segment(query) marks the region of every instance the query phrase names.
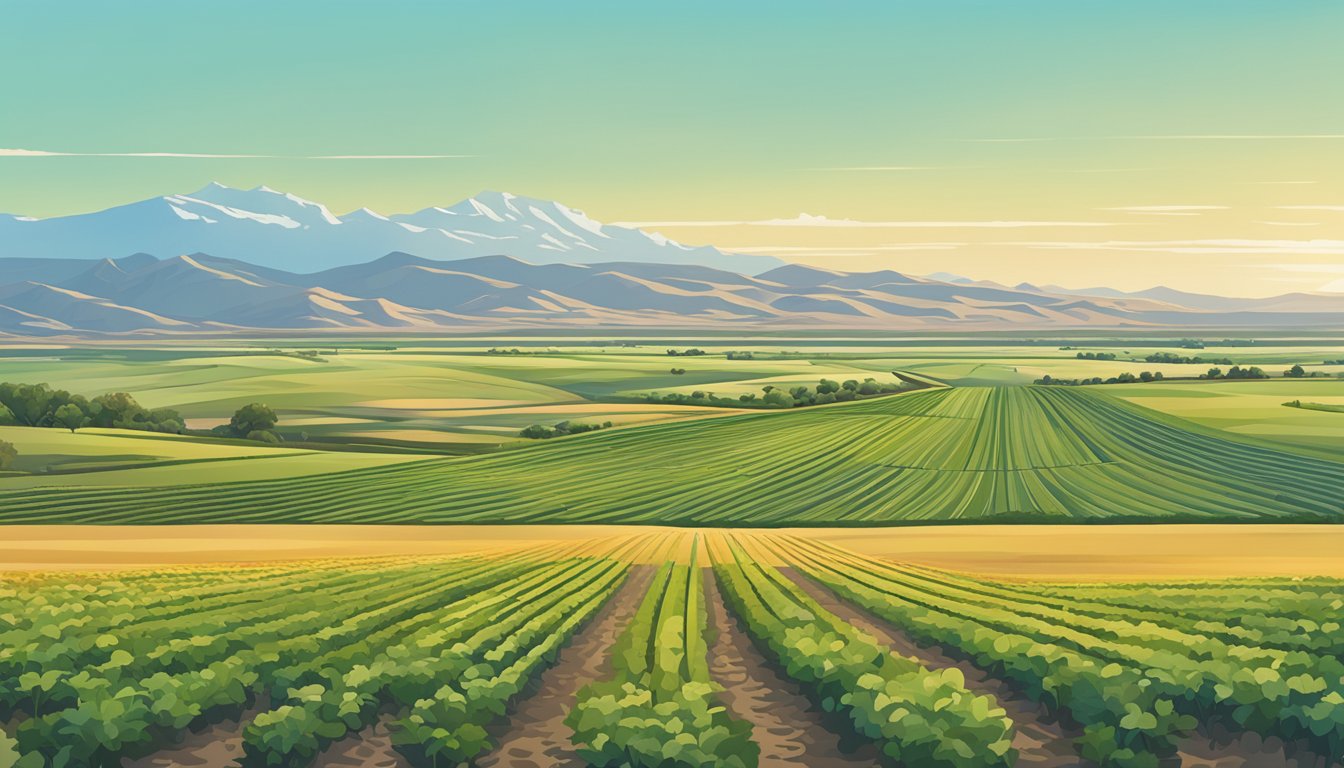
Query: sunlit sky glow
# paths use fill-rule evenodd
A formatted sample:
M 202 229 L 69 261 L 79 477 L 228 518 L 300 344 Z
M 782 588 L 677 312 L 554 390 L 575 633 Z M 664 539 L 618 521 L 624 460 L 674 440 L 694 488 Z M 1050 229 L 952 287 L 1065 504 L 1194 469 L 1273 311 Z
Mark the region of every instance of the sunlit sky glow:
M 1344 288 L 1344 5 L 1334 0 L 982 1 L 802 3 L 296 2 L 167 3 L 7 3 L 0 31 L 0 211 L 44 217 L 95 210 L 159 194 L 191 191 L 211 180 L 242 187 L 266 185 L 326 203 L 334 210 L 410 211 L 494 189 L 559 200 L 604 221 L 637 223 L 679 240 L 846 270 L 889 268 L 919 274 L 944 271 L 1004 282 L 1142 288 L 1157 284 L 1240 296 Z

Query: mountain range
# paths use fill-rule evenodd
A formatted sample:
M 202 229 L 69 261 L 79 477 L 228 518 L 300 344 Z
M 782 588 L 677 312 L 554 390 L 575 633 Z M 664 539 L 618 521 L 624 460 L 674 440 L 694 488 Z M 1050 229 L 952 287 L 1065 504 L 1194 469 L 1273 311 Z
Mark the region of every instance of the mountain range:
M 15 336 L 73 336 L 134 333 L 185 334 L 307 330 L 424 332 L 496 329 L 676 327 L 839 328 L 916 331 L 1093 328 L 1344 329 L 1344 295 L 1299 293 L 1256 299 L 1222 297 L 1158 288 L 1129 293 L 1101 287 L 1081 290 L 1026 284 L 1008 286 L 942 273 L 921 278 L 892 271 L 848 273 L 688 246 L 636 229 L 604 225 L 563 204 L 488 192 L 452 206 L 389 217 L 363 210 L 337 218 L 325 206 L 268 189 L 238 190 L 214 184 L 192 195 L 168 196 L 90 214 L 42 220 L 0 216 L 0 334 Z
M 712 247 L 691 247 L 636 229 L 602 224 L 563 204 L 497 192 L 485 192 L 447 207 L 432 207 L 409 214 L 384 215 L 365 208 L 338 217 L 322 204 L 263 186 L 244 191 L 213 182 L 195 193 L 157 197 L 92 213 L 43 219 L 0 214 L 0 257 L 105 258 L 143 252 L 163 258 L 196 252 L 302 273 L 362 263 L 398 250 L 430 259 L 449 260 L 506 253 L 533 263 L 590 263 L 610 261 L 694 263 L 748 273 L 760 272 L 783 263 L 771 257 L 724 253 Z

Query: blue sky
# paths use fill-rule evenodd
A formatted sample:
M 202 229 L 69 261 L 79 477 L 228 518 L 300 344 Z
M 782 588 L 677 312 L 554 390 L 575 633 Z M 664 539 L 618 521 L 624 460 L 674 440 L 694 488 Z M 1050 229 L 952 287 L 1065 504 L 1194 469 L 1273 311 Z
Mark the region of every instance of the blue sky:
M 391 212 L 449 203 L 486 188 L 559 199 L 604 220 L 646 223 L 670 236 L 847 269 L 946 270 L 994 279 L 1138 286 L 1160 283 L 1246 294 L 1320 288 L 1344 277 L 1344 109 L 1343 5 L 1337 2 L 1015 2 L 680 3 L 518 2 L 261 3 L 6 3 L 0 58 L 10 76 L 0 96 L 0 210 L 43 216 L 89 211 L 157 194 L 192 191 L 211 179 L 246 187 L 267 184 L 347 210 L 365 206 Z M 135 153 L 255 155 L 260 157 L 91 157 Z

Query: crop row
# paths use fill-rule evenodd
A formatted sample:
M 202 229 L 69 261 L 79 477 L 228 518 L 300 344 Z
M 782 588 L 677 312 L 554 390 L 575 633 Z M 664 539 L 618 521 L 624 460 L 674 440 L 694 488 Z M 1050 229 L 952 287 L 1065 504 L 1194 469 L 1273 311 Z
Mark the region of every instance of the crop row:
M 0 700 L 17 743 L 0 746 L 23 766 L 111 765 L 171 743 L 182 730 L 264 705 L 243 731 L 246 762 L 257 765 L 300 765 L 331 741 L 369 724 L 381 711 L 394 713 L 399 751 L 418 759 L 469 760 L 488 746 L 485 728 L 615 589 L 627 571 L 627 555 L 650 544 L 655 537 L 634 537 L 611 557 L 553 557 L 540 550 L 502 557 L 363 562 L 311 569 L 242 569 L 220 575 L 227 584 L 208 584 L 180 571 L 93 580 L 34 579 L 0 595 Z M 33 601 L 32 612 L 12 604 L 26 596 Z
M 957 669 L 928 670 L 912 659 L 895 654 L 868 635 L 830 614 L 775 569 L 756 562 L 734 541 L 727 542 L 731 554 L 715 557 L 715 574 L 729 604 L 760 651 L 807 691 L 815 703 L 860 737 L 877 743 L 883 764 L 959 768 L 1012 766 L 1017 754 L 1012 748 L 1013 725 L 993 698 L 967 691 L 962 674 Z
M 706 619 L 696 539 L 688 566 L 666 562 L 658 571 L 641 604 L 611 651 L 613 676 L 584 688 L 567 718 L 582 757 L 593 767 L 641 766 L 750 768 L 756 765 L 760 748 L 750 739 L 751 724 L 731 718 L 716 696 L 720 688 L 710 679 L 705 641 Z
M 152 523 L 229 521 L 238 522 L 644 522 L 715 525 L 979 518 L 1263 518 L 1318 520 L 1344 512 L 1344 463 L 1295 454 L 1249 438 L 1227 436 L 1163 416 L 1100 393 L 1067 388 L 930 389 L 886 398 L 776 413 L 756 413 L 599 432 L 485 455 L 426 461 L 312 477 L 191 487 L 192 504 L 183 506 L 181 488 L 14 490 L 5 503 L 10 522 Z
M 1211 620 L 1193 621 L 1178 608 L 1152 603 L 1145 609 L 1106 610 L 1101 605 L 1035 597 L 1017 589 L 893 565 L 788 537 L 771 537 L 774 547 L 812 577 L 844 597 L 903 628 L 920 641 L 955 650 L 991 672 L 1014 681 L 1031 696 L 1083 726 L 1082 755 L 1107 766 L 1151 766 L 1175 753 L 1178 740 L 1200 724 L 1219 723 L 1230 729 L 1304 742 L 1331 760 L 1339 757 L 1344 743 L 1344 663 L 1334 655 L 1303 650 L 1278 637 L 1276 643 L 1259 643 L 1248 626 Z

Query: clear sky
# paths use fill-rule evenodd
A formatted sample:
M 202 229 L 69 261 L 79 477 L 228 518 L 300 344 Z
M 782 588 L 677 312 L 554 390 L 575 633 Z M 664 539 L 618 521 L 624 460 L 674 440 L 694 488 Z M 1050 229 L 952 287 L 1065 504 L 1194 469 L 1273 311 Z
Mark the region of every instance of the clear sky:
M 0 210 L 40 217 L 90 211 L 158 194 L 192 191 L 212 180 L 246 188 L 264 184 L 326 203 L 338 213 L 363 206 L 394 213 L 455 202 L 485 188 L 556 199 L 608 222 L 638 222 L 677 239 L 841 269 L 889 268 L 921 274 L 943 270 L 998 281 L 1137 288 L 1158 284 L 1245 296 L 1344 286 L 1344 4 L 1336 0 L 1018 0 L 894 2 L 257 2 L 0 2 Z M 96 157 L 137 152 L 258 157 Z

